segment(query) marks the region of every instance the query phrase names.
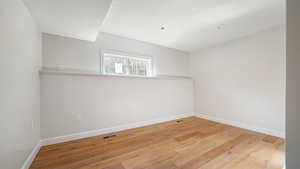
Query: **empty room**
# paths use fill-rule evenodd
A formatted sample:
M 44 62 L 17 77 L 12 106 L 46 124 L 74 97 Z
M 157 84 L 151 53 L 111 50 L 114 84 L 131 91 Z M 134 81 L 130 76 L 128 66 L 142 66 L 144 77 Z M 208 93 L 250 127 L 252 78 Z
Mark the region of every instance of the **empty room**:
M 300 139 L 299 135 L 300 105 L 300 33 L 300 1 L 295 0 L 125 0 L 0 0 L 0 134 L 0 169 L 300 169 Z

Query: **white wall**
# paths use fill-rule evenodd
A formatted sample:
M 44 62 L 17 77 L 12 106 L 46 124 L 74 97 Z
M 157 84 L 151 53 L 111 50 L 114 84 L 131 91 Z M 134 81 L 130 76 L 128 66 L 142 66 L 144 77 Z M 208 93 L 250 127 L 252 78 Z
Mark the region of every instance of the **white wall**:
M 186 113 L 191 113 L 194 111 L 193 100 L 193 82 L 191 79 L 181 78 L 170 79 L 166 78 L 138 78 L 80 75 L 62 75 L 43 73 L 41 76 L 41 97 L 42 101 L 41 108 L 41 128 L 42 138 L 48 138 L 62 136 L 82 132 L 118 126 L 143 121 L 158 119 Z M 189 76 L 189 58 L 187 53 L 151 44 L 103 33 L 99 33 L 97 41 L 93 43 L 49 34 L 43 34 L 43 66 L 49 68 L 62 68 L 86 71 L 94 73 L 100 70 L 100 49 L 121 51 L 135 54 L 139 54 L 153 57 L 154 61 L 154 69 L 158 75 L 179 76 Z
M 287 128 L 286 151 L 286 169 L 300 169 L 300 162 L 299 158 L 300 150 L 300 138 L 299 134 L 300 128 L 300 87 L 299 89 L 300 83 L 300 32 L 299 34 L 300 26 L 300 10 L 299 12 L 300 4 L 300 0 L 288 0 L 287 3 L 288 12 L 287 13 L 287 67 L 286 88 L 287 92 L 286 97 L 286 118 Z
M 93 72 L 99 72 L 100 68 L 100 49 L 108 49 L 149 56 L 152 56 L 154 61 L 154 70 L 156 74 L 160 75 L 183 76 L 189 76 L 188 54 L 177 50 L 164 47 L 143 42 L 129 39 L 104 33 L 99 33 L 98 38 L 96 42 L 90 42 L 48 34 L 43 34 L 43 66 L 48 67 L 52 67 L 56 68 L 58 67 L 92 71 Z
M 47 34 L 43 33 L 42 35 L 43 49 L 43 67 L 53 67 L 70 68 L 74 69 L 87 70 L 93 72 L 99 72 L 99 68 L 100 60 L 99 50 L 94 43 L 88 41 L 84 41 L 65 37 Z
M 40 94 L 38 70 L 41 64 L 41 37 L 29 12 L 21 0 L 1 0 L 0 3 L 0 73 L 0 116 L 0 131 L 1 135 L 0 142 L 0 169 L 19 169 L 40 139 L 40 100 Z
M 68 75 L 45 73 L 41 74 L 41 95 L 42 101 L 41 128 L 42 138 L 48 138 L 67 135 L 87 131 L 113 127 L 120 125 L 124 125 L 137 122 L 158 119 L 193 112 L 193 83 L 191 79 L 181 79 L 151 78 L 147 79 L 143 78 L 116 77 L 108 76 Z
M 252 36 L 237 40 L 212 48 L 203 50 L 198 53 L 192 55 L 190 59 L 192 76 L 195 81 L 195 107 L 196 113 L 207 115 L 211 117 L 239 122 L 246 125 L 265 129 L 269 130 L 280 135 L 284 135 L 285 129 L 285 41 L 284 28 L 274 28 L 274 29 L 256 34 Z

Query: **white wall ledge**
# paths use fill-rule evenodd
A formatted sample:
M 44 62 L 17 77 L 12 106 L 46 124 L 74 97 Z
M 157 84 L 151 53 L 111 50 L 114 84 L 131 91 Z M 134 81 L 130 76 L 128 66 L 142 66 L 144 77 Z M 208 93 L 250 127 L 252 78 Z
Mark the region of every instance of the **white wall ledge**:
M 164 80 L 164 79 L 168 80 L 175 79 L 173 80 L 179 79 L 183 79 L 192 80 L 192 78 L 187 76 L 183 76 L 165 75 L 160 75 L 149 77 L 137 76 L 119 75 L 109 75 L 100 73 L 95 71 L 87 70 L 70 69 L 52 68 L 47 68 L 43 67 L 39 72 L 40 72 L 40 75 L 60 75 L 79 76 L 94 76 L 112 78 L 124 78 L 143 79 L 160 79 Z

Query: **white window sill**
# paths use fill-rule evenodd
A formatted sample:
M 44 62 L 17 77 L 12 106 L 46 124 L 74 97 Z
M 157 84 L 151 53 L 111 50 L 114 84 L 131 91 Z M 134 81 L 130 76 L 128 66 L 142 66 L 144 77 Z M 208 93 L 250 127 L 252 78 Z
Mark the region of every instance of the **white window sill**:
M 112 77 L 123 78 L 129 78 L 152 79 L 192 79 L 191 77 L 185 76 L 180 76 L 164 75 L 160 75 L 148 77 L 141 76 L 127 75 L 118 75 L 106 74 L 102 74 L 97 72 L 91 71 L 82 70 L 68 69 L 49 68 L 43 68 L 39 71 L 41 75 L 53 74 L 54 75 L 61 75 L 80 76 L 96 76 L 105 77 L 109 77 L 114 78 Z

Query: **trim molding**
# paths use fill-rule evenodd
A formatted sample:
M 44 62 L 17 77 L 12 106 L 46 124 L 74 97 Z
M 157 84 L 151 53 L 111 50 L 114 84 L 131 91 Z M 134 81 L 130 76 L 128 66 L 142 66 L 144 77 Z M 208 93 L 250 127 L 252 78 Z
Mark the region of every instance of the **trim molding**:
M 141 127 L 145 126 L 159 123 L 169 121 L 178 119 L 188 117 L 194 116 L 194 113 L 185 113 L 187 114 L 183 114 L 175 115 L 167 117 L 144 121 L 138 122 L 122 125 L 117 126 L 109 128 L 105 128 L 96 130 L 85 131 L 87 132 L 76 133 L 68 135 L 56 137 L 43 139 L 41 141 L 41 145 L 43 146 L 60 143 L 74 140 L 101 135 L 120 131 L 129 129 Z
M 282 138 L 285 138 L 285 133 L 283 132 L 278 131 L 270 129 L 267 129 L 262 127 L 250 125 L 236 121 L 229 120 L 220 118 L 217 117 L 204 114 L 195 113 L 195 116 L 201 118 L 216 122 L 225 124 L 245 129 L 250 130 L 257 132 Z
M 22 166 L 21 169 L 29 169 L 29 168 L 31 165 L 36 156 L 39 151 L 41 147 L 41 141 L 39 141 L 33 149 L 32 152 L 31 152 Z

